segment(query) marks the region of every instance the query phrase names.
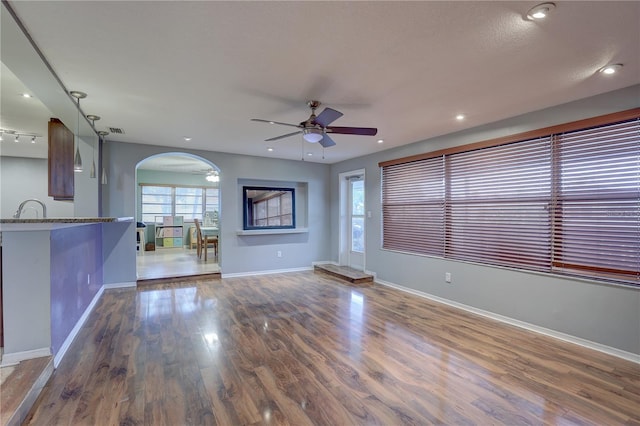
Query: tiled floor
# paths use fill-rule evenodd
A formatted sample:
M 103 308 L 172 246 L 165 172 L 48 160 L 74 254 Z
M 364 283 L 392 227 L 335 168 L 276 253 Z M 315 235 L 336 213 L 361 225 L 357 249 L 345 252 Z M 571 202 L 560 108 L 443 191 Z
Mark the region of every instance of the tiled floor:
M 195 249 L 174 248 L 176 249 L 162 249 L 154 251 L 148 251 L 143 254 L 137 254 L 137 276 L 138 280 L 169 278 L 216 273 L 220 273 L 220 269 L 217 258 L 210 257 L 206 262 L 204 260 L 197 257 Z

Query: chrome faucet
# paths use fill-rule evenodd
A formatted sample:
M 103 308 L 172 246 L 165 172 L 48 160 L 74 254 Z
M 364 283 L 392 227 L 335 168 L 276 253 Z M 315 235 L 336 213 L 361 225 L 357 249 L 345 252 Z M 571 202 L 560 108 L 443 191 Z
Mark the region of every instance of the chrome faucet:
M 24 205 L 30 201 L 39 203 L 42 207 L 43 213 L 43 218 L 46 218 L 46 205 L 41 201 L 37 199 L 27 199 L 20 204 L 16 212 L 13 217 L 17 219 L 19 219 L 21 214 L 23 210 Z

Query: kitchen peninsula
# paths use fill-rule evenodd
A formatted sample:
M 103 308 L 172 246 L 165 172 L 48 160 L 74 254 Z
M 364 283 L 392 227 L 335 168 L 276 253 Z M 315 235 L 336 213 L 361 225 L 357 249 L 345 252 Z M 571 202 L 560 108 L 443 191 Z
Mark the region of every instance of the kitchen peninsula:
M 106 287 L 135 286 L 136 277 L 135 256 L 135 224 L 132 218 L 75 218 L 12 219 L 0 219 L 0 231 L 2 250 L 2 308 L 4 335 L 4 352 L 2 356 L 2 365 L 7 365 L 31 358 L 52 355 L 57 366 L 73 338 Z

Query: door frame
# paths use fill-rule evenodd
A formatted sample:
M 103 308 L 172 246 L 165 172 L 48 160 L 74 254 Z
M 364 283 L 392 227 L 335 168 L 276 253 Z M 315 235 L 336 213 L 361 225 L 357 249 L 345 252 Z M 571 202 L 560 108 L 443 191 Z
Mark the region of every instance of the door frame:
M 218 233 L 219 237 L 218 250 L 219 255 L 217 261 L 220 271 L 222 271 L 223 253 L 222 249 L 223 243 L 221 238 L 223 226 L 222 215 L 222 206 L 223 202 L 221 181 L 222 181 L 221 171 L 219 167 L 210 160 L 201 156 L 187 152 L 181 151 L 168 151 L 150 155 L 137 162 L 135 167 L 134 174 L 135 177 L 134 182 L 135 186 L 134 193 L 134 200 L 136 221 L 141 220 L 141 196 L 139 193 L 140 184 L 138 174 L 140 166 L 146 161 L 157 157 L 168 156 L 179 156 L 191 158 L 199 161 L 203 163 L 203 166 L 208 167 L 219 173 L 220 181 L 218 184 L 218 206 L 219 218 L 218 225 L 219 229 Z M 137 260 L 136 262 L 136 272 L 137 270 Z M 189 248 L 191 248 L 191 244 L 189 244 Z
M 350 216 L 350 212 L 349 193 L 350 189 L 349 184 L 349 179 L 360 175 L 366 186 L 366 176 L 365 169 L 358 169 L 353 171 L 343 172 L 338 174 L 339 188 L 339 226 L 338 251 L 339 255 L 338 264 L 344 266 L 349 266 L 351 263 L 350 238 L 351 239 L 349 222 Z M 366 219 L 364 234 L 365 240 L 365 250 L 362 255 L 362 270 L 366 270 Z M 365 191 L 365 212 L 366 210 L 366 189 Z

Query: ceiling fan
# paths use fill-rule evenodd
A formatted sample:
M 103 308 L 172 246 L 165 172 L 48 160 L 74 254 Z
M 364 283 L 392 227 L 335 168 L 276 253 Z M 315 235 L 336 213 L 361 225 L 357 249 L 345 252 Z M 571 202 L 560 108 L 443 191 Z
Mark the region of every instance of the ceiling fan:
M 263 122 L 273 124 L 295 127 L 301 130 L 264 140 L 267 141 L 273 141 L 285 138 L 302 133 L 305 141 L 312 143 L 318 143 L 325 148 L 337 145 L 330 137 L 328 133 L 339 134 L 346 134 L 372 136 L 377 135 L 377 128 L 351 127 L 328 126 L 333 122 L 344 114 L 331 108 L 326 108 L 316 117 L 315 110 L 322 104 L 314 99 L 306 103 L 310 108 L 312 112 L 308 119 L 298 124 L 293 124 L 261 119 L 251 119 L 251 121 Z
M 211 168 L 206 168 L 204 169 L 203 169 L 191 171 L 192 174 L 200 175 L 204 175 L 206 180 L 210 182 L 218 182 L 219 180 L 219 173 L 215 170 Z

